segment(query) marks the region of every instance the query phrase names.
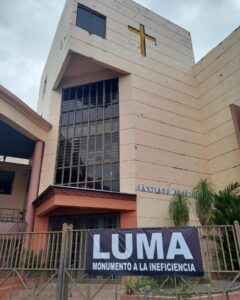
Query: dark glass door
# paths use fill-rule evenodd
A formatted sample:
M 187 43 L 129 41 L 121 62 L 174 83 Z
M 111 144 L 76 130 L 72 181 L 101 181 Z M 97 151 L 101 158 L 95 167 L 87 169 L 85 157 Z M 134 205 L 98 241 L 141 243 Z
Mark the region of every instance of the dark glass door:
M 89 214 L 69 216 L 51 216 L 49 219 L 49 230 L 52 231 L 61 231 L 64 223 L 71 224 L 73 225 L 73 229 L 75 230 L 80 229 L 90 229 L 111 228 L 119 228 L 119 213 L 108 213 L 104 214 Z

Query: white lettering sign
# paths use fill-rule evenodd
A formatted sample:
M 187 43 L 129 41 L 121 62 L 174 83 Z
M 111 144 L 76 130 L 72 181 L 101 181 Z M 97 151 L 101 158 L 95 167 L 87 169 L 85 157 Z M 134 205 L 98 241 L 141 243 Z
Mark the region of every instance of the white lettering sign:
M 178 193 L 180 193 L 187 197 L 193 197 L 192 192 L 190 192 L 186 190 L 182 190 L 170 188 L 160 187 L 154 187 L 148 186 L 141 184 L 137 184 L 136 187 L 136 191 L 151 193 L 159 194 L 170 195 L 174 196 L 175 195 Z
M 153 259 L 155 255 L 159 259 L 164 259 L 164 251 L 163 246 L 162 233 L 152 233 L 150 241 L 148 243 L 147 235 L 144 233 L 136 233 L 136 255 L 137 259 L 144 259 L 144 251 L 148 259 Z M 170 241 L 166 258 L 169 259 L 175 259 L 175 257 L 180 255 L 187 259 L 194 259 L 187 244 L 181 232 L 173 232 Z M 133 253 L 133 235 L 130 233 L 124 235 L 125 237 L 125 251 L 120 253 L 119 245 L 120 247 L 119 234 L 112 234 L 111 249 L 112 254 L 116 259 L 125 260 L 129 259 Z M 93 237 L 93 248 L 94 246 L 93 257 L 95 259 L 110 259 L 110 252 L 100 252 L 100 245 L 101 243 L 99 234 L 95 234 Z
M 193 257 L 185 241 L 181 232 L 174 232 L 172 235 L 169 246 L 167 257 L 167 259 L 175 259 L 175 257 L 176 255 L 180 255 L 184 256 L 185 259 L 193 259 Z M 176 246 L 179 245 L 179 247 Z
M 166 228 L 144 228 L 122 229 L 92 229 L 87 232 L 87 244 L 86 269 L 89 274 L 101 275 L 105 274 L 111 275 L 115 274 L 128 275 L 166 275 L 200 277 L 204 274 L 198 233 L 198 229 L 194 227 L 170 227 Z
M 163 246 L 162 233 L 153 233 L 152 236 L 150 243 L 148 242 L 146 234 L 142 233 L 141 233 L 137 235 L 137 255 L 138 259 L 143 259 L 144 257 L 144 250 L 146 251 L 146 255 L 148 259 L 153 259 L 155 250 L 156 248 L 157 254 L 157 258 L 159 259 L 163 259 L 164 257 L 163 250 Z

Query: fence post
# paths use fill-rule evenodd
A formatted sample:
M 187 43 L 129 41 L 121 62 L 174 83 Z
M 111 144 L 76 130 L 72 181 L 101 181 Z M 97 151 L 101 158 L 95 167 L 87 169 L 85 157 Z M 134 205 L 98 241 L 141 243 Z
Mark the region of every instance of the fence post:
M 238 246 L 238 251 L 240 251 L 240 226 L 238 221 L 234 221 L 234 226 L 237 240 Z
M 91 294 L 90 285 L 87 285 L 87 294 L 86 299 L 89 300 L 91 299 Z
M 68 290 L 69 278 L 66 276 L 65 271 L 66 266 L 69 261 L 71 248 L 70 233 L 69 231 L 73 229 L 73 226 L 65 223 L 63 225 L 62 233 L 61 250 L 60 254 L 59 271 L 57 284 L 56 299 L 57 300 L 67 300 L 68 298 Z
M 147 291 L 145 287 L 144 290 L 144 300 L 147 300 Z
M 118 289 L 117 280 L 117 276 L 115 279 L 115 300 L 119 299 L 118 298 Z

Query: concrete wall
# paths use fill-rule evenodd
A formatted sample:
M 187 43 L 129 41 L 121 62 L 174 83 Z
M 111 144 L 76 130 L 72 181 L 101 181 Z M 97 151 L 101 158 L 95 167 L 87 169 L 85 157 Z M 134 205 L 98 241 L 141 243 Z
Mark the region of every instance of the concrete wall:
M 11 195 L 0 195 L 0 198 L 1 208 L 26 209 L 27 192 L 29 179 L 30 171 L 30 166 L 20 164 L 8 163 L 0 162 L 0 170 L 12 171 L 15 172 L 14 180 L 13 184 L 12 193 Z
M 58 26 L 53 42 L 41 79 L 38 102 L 37 112 L 52 124 L 52 128 L 48 135 L 46 142 L 45 140 L 44 155 L 41 176 L 39 190 L 39 194 L 48 186 L 53 183 L 57 148 L 58 131 L 61 101 L 61 89 L 54 89 L 55 82 L 60 73 L 69 50 L 69 37 L 70 21 L 72 9 L 72 1 L 67 0 L 61 17 Z
M 115 0 L 104 1 L 86 0 L 80 0 L 81 3 L 99 12 L 107 17 L 106 40 L 75 26 L 77 1 L 67 1 L 41 81 L 42 90 L 47 76 L 44 96 L 39 96 L 38 112 L 53 124 L 51 135 L 46 143 L 40 187 L 40 192 L 53 182 L 55 165 L 61 95 L 61 89 L 63 85 L 61 78 L 67 71 L 67 65 L 71 59 L 70 53 L 77 53 L 94 62 L 102 64 L 105 69 L 111 69 L 119 73 L 125 73 L 129 75 L 121 75 L 119 88 L 120 98 L 120 183 L 121 192 L 136 193 L 135 184 L 145 184 L 151 186 L 159 186 L 190 191 L 200 178 L 208 176 L 209 172 L 207 163 L 201 123 L 200 107 L 195 94 L 195 84 L 192 69 L 194 61 L 190 34 L 185 30 L 131 1 Z M 171 196 L 138 192 L 138 226 L 153 226 L 170 225 L 167 209 Z M 128 30 L 128 25 L 138 28 L 140 23 L 145 25 L 145 32 L 157 39 L 157 45 L 146 39 L 146 58 L 140 54 L 140 45 L 139 36 Z M 87 82 L 87 77 L 82 74 L 66 81 L 68 85 L 74 82 L 81 82 L 81 77 Z M 93 81 L 90 75 L 89 82 Z
M 194 66 L 194 73 L 196 80 L 197 87 L 196 92 L 201 111 L 202 119 L 202 125 L 204 136 L 204 145 L 206 148 L 211 181 L 214 183 L 216 190 L 222 189 L 228 184 L 236 181 L 240 181 L 240 153 L 229 105 L 233 104 L 240 105 L 240 28 L 238 28 L 220 44 L 202 59 L 199 63 Z
M 194 61 L 190 34 L 183 29 L 135 3 L 129 0 L 80 0 L 81 3 L 99 12 L 107 17 L 106 40 L 75 26 L 77 1 L 69 0 L 66 4 L 42 78 L 38 109 L 39 113 L 53 124 L 53 128 L 46 143 L 40 187 L 40 192 L 53 183 L 56 155 L 61 98 L 61 89 L 66 86 L 76 85 L 119 76 L 120 122 L 120 192 L 137 193 L 137 212 L 138 226 L 154 226 L 171 225 L 168 215 L 168 206 L 171 196 L 167 195 L 136 191 L 136 185 L 141 184 L 152 187 L 172 188 L 190 191 L 200 178 L 210 178 L 215 186 L 216 190 L 223 188 L 229 183 L 240 180 L 240 154 L 229 105 L 234 103 L 240 105 L 240 55 L 240 28 L 235 31 L 196 65 Z M 144 24 L 146 33 L 156 38 L 157 43 L 146 40 L 146 58 L 140 54 L 140 37 L 128 30 L 128 25 L 139 28 L 139 24 Z M 74 63 L 73 57 L 79 57 L 79 73 L 70 73 Z M 196 223 L 196 219 L 192 213 L 191 224 Z

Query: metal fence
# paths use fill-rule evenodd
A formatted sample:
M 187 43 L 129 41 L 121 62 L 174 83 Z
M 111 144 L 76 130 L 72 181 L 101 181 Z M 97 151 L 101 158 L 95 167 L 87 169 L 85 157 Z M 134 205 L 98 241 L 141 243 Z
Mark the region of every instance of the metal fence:
M 233 225 L 221 225 L 201 227 L 198 228 L 202 255 L 203 259 L 204 267 L 204 272 L 236 272 L 240 270 L 240 261 L 239 254 L 240 244 L 239 227 L 239 223 L 237 222 Z
M 24 221 L 25 211 L 23 210 L 18 209 L 4 208 L 0 208 L 0 222 L 22 222 Z
M 29 286 L 29 278 L 33 277 L 38 280 L 34 294 L 39 295 L 50 283 L 54 284 L 54 291 L 58 300 L 68 299 L 70 285 L 74 285 L 78 291 L 80 299 L 95 299 L 105 284 L 112 280 L 117 283 L 117 278 L 112 276 L 108 278 L 88 278 L 85 266 L 86 262 L 87 230 L 73 230 L 71 225 L 64 224 L 63 231 L 58 231 L 38 233 L 12 233 L 0 234 L 0 288 L 5 284 L 10 277 L 17 277 L 26 290 Z M 236 282 L 240 276 L 240 259 L 239 255 L 240 243 L 240 234 L 239 223 L 237 222 L 233 225 L 198 227 L 200 242 L 205 274 L 210 277 L 214 274 L 228 274 L 231 278 L 228 285 L 224 287 L 224 292 L 230 289 Z M 99 283 L 101 280 L 101 284 L 91 296 L 89 292 L 83 293 L 79 285 L 85 282 Z M 159 287 L 163 289 L 168 280 L 163 278 L 163 284 Z M 112 299 L 119 299 L 116 290 Z M 173 282 L 176 288 L 176 280 Z

